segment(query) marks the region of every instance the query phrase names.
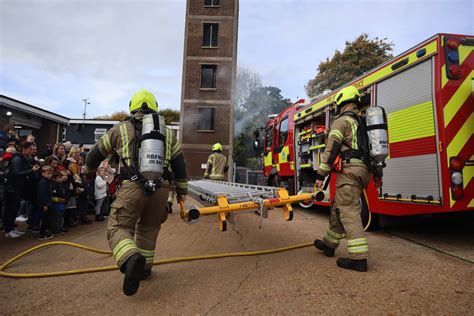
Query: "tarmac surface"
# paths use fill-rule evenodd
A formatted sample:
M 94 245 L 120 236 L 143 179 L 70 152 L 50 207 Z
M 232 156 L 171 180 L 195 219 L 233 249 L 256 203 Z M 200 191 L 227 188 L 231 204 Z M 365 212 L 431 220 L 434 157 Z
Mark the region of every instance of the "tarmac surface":
M 151 278 L 142 282 L 136 296 L 128 297 L 122 294 L 123 275 L 117 271 L 103 272 L 60 277 L 29 279 L 0 278 L 0 314 L 119 314 L 126 315 L 178 314 L 313 314 L 350 315 L 361 314 L 380 315 L 431 314 L 472 315 L 474 308 L 474 214 L 464 214 L 416 217 L 397 221 L 391 229 L 367 233 L 371 254 L 368 273 L 362 273 L 340 269 L 335 264 L 336 258 L 347 255 L 346 244 L 343 240 L 335 258 L 326 258 L 312 246 L 280 253 L 255 256 L 195 261 L 155 266 Z M 225 232 L 221 232 L 215 215 L 202 218 L 198 224 L 189 225 L 181 221 L 176 205 L 159 234 L 155 260 L 220 253 L 263 250 L 311 242 L 323 235 L 327 226 L 327 212 L 315 209 L 296 209 L 293 221 L 285 222 L 280 208 L 269 211 L 269 218 L 262 221 L 255 213 L 238 214 Z M 20 273 L 55 271 L 114 265 L 113 257 L 62 246 L 57 246 L 41 250 L 12 265 L 7 271 Z M 56 237 L 50 241 L 64 240 L 108 250 L 104 222 L 72 228 L 66 235 Z M 0 238 L 0 262 L 43 242 L 36 240 L 37 235 L 29 234 L 17 239 L 5 239 L 2 234 Z M 189 198 L 187 204 L 194 204 Z

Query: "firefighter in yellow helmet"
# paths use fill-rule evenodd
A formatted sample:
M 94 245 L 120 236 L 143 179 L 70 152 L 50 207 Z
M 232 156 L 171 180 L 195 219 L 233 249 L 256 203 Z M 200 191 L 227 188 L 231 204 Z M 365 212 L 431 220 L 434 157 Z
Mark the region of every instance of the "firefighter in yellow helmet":
M 204 174 L 204 178 L 215 180 L 225 181 L 225 174 L 228 169 L 227 158 L 222 153 L 222 145 L 219 143 L 217 143 L 212 146 L 212 154 L 208 157 L 206 170 Z
M 129 105 L 131 116 L 124 121 L 113 126 L 91 149 L 86 160 L 86 174 L 93 175 L 101 162 L 110 154 L 115 153 L 119 158 L 120 185 L 116 200 L 112 203 L 107 229 L 107 236 L 110 247 L 121 272 L 124 273 L 123 292 L 127 295 L 135 294 L 141 281 L 149 277 L 153 263 L 156 240 L 162 223 L 166 221 L 168 214 L 166 208 L 169 189 L 169 180 L 173 175 L 176 186 L 177 198 L 184 201 L 187 193 L 187 176 L 184 158 L 181 152 L 180 145 L 169 129 L 164 124 L 164 119 L 157 114 L 158 105 L 153 94 L 145 90 L 139 90 L 132 98 Z
M 342 160 L 342 167 L 337 173 L 335 198 L 331 210 L 328 228 L 322 240 L 318 239 L 314 241 L 315 247 L 323 252 L 327 257 L 333 257 L 336 249 L 344 236 L 347 240 L 349 258 L 338 258 L 337 266 L 362 272 L 367 271 L 367 259 L 369 255 L 368 243 L 363 230 L 360 214 L 360 197 L 369 182 L 371 175 L 362 159 L 361 153 L 358 149 L 357 134 L 358 121 L 356 115 L 360 115 L 360 93 L 354 86 L 348 86 L 339 91 L 335 96 L 336 116 L 331 126 L 326 145 L 317 174 L 316 187 L 322 187 L 324 178 L 331 172 L 333 164 L 338 157 Z M 374 178 L 376 185 L 381 186 L 381 178 Z

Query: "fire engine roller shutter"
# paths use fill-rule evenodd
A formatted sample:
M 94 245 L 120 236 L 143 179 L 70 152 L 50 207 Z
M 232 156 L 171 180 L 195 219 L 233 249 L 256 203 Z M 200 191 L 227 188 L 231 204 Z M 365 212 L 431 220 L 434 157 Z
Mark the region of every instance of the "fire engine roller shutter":
M 384 170 L 384 183 L 381 194 L 387 194 L 392 197 L 399 195 L 403 198 L 411 198 L 414 194 L 418 199 L 432 196 L 435 202 L 440 200 L 440 189 L 438 165 L 438 159 L 436 151 L 435 123 L 433 110 L 432 75 L 432 61 L 428 60 L 381 82 L 377 86 L 377 105 L 384 107 L 387 113 L 388 121 L 390 149 L 390 156 L 387 160 L 387 166 Z

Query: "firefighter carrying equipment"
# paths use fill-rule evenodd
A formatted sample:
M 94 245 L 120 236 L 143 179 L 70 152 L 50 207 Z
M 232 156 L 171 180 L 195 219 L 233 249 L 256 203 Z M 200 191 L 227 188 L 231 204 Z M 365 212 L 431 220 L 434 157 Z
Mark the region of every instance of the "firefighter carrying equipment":
M 171 141 L 170 133 L 164 124 L 164 118 L 155 113 L 145 114 L 140 120 L 133 117 L 128 119 L 132 124 L 134 129 L 135 135 L 142 135 L 135 140 L 133 147 L 133 154 L 131 159 L 131 163 L 127 163 L 127 159 L 122 157 L 121 181 L 128 180 L 137 182 L 146 195 L 152 194 L 156 189 L 160 188 L 165 179 L 171 179 L 168 168 L 170 159 L 168 149 L 171 145 L 166 143 Z
M 158 112 L 158 104 L 153 94 L 145 89 L 143 89 L 134 94 L 129 104 L 129 109 L 130 113 L 133 113 L 137 111 L 145 111 Z
M 164 172 L 164 168 L 169 165 L 169 160 L 166 160 L 165 155 L 166 128 L 164 122 L 164 118 L 156 113 L 143 115 L 141 137 L 137 140 L 136 145 L 139 146 L 138 154 L 139 170 L 140 174 L 147 180 L 145 186 L 153 191 L 155 187 L 160 185 L 163 180 L 162 176 Z
M 362 116 L 352 111 L 346 111 L 340 116 L 348 116 L 352 118 L 357 122 L 356 131 L 357 140 L 350 145 L 345 139 L 342 143 L 351 149 L 341 152 L 342 160 L 348 162 L 352 159 L 359 159 L 365 163 L 369 171 L 373 173 L 378 177 L 382 177 L 383 173 L 382 169 L 385 167 L 385 160 L 388 155 L 388 144 L 387 121 L 385 110 L 381 107 L 371 107 L 366 110 L 366 117 Z M 356 142 L 357 147 L 353 146 Z
M 222 145 L 219 143 L 217 143 L 213 145 L 212 148 L 212 152 L 217 152 L 215 151 L 221 152 L 222 150 Z

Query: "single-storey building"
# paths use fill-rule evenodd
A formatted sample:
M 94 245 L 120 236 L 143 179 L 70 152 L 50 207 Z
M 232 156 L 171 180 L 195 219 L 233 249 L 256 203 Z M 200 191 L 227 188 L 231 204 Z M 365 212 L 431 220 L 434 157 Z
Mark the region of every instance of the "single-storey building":
M 113 125 L 118 123 L 119 121 L 108 120 L 94 119 L 69 119 L 69 126 L 66 127 L 65 135 L 65 139 L 69 141 L 74 145 L 83 145 L 87 150 L 110 129 Z
M 28 135 L 33 134 L 38 145 L 38 152 L 45 152 L 48 146 L 54 146 L 55 143 L 63 140 L 65 128 L 69 123 L 69 118 L 57 114 L 18 100 L 0 94 L 0 128 L 2 131 L 5 125 L 10 124 L 14 125 L 16 131 L 20 138 L 20 141 L 24 141 Z

